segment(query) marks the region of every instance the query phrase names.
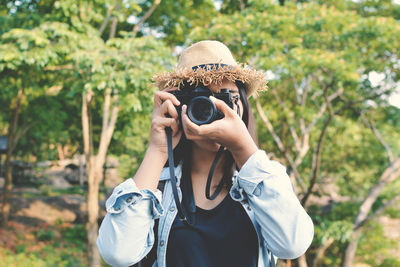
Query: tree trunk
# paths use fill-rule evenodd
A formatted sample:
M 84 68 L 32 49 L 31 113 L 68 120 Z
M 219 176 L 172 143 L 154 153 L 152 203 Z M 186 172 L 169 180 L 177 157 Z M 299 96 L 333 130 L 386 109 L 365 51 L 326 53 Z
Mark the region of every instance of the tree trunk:
M 84 156 L 85 155 L 80 155 L 79 158 L 79 185 L 82 186 L 83 186 L 84 182 L 85 175 L 86 175 L 85 171 L 84 167 L 85 169 L 84 163 L 85 165 Z
M 12 154 L 10 146 L 9 146 L 7 150 L 6 158 L 5 163 L 5 182 L 3 191 L 3 195 L 2 210 L 1 209 L 2 217 L 2 226 L 3 228 L 7 227 L 9 218 L 10 208 L 10 199 L 12 188 L 12 184 L 11 163 L 11 158 Z
M 96 244 L 98 227 L 97 220 L 99 208 L 98 205 L 98 183 L 96 187 L 96 170 L 95 165 L 96 159 L 93 153 L 92 122 L 90 109 L 90 105 L 92 100 L 93 94 L 92 92 L 82 93 L 82 125 L 84 149 L 84 152 L 86 160 L 86 172 L 88 183 L 87 209 L 88 219 L 86 224 L 88 248 L 87 249 L 89 265 L 91 267 L 100 267 L 100 256 Z
M 11 159 L 13 150 L 15 146 L 15 134 L 20 110 L 20 106 L 23 95 L 23 89 L 21 88 L 18 92 L 16 100 L 15 105 L 12 109 L 10 121 L 10 126 L 8 132 L 8 145 L 6 154 L 5 167 L 5 183 L 3 193 L 3 201 L 1 210 L 2 218 L 2 227 L 4 228 L 8 226 L 9 215 L 11 207 L 10 203 L 10 199 L 12 188 L 12 172 Z
M 64 150 L 61 144 L 59 143 L 56 144 L 58 154 L 59 160 L 63 160 L 65 159 L 64 154 Z
M 88 198 L 87 203 L 88 221 L 86 226 L 88 242 L 88 251 L 89 267 L 96 267 L 100 266 L 100 255 L 96 243 L 98 228 L 98 223 L 99 207 L 98 203 L 99 193 L 99 187 L 100 183 L 103 179 L 103 168 L 106 158 L 108 148 L 110 143 L 117 119 L 119 106 L 118 103 L 118 92 L 115 88 L 111 101 L 111 89 L 107 88 L 104 95 L 103 118 L 102 127 L 100 140 L 98 148 L 97 155 L 94 155 L 93 146 L 93 137 L 91 117 L 90 104 L 93 96 L 93 92 L 83 93 L 82 104 L 82 123 L 84 146 L 84 150 L 86 158 L 86 171 L 88 179 Z
M 348 267 L 352 266 L 358 243 L 358 239 L 359 239 L 361 235 L 362 227 L 365 223 L 373 218 L 378 214 L 376 212 L 369 216 L 368 215 L 373 205 L 376 201 L 382 190 L 386 185 L 394 181 L 398 177 L 400 177 L 400 156 L 390 163 L 390 164 L 384 171 L 376 184 L 372 187 L 360 206 L 359 211 L 356 217 L 353 227 L 354 230 L 351 242 L 349 242 L 346 248 L 343 258 L 342 267 Z
M 102 167 L 105 162 L 97 161 L 98 157 L 91 156 L 90 166 L 88 170 L 88 198 L 87 202 L 88 214 L 88 221 L 86 227 L 87 231 L 88 245 L 88 249 L 89 267 L 96 267 L 100 266 L 100 255 L 96 243 L 98 228 L 98 222 L 97 222 L 99 211 L 98 199 L 99 193 L 99 183 L 102 178 Z
M 353 234 L 351 240 L 348 244 L 345 251 L 343 258 L 342 265 L 340 266 L 345 267 L 352 267 L 358 244 L 359 239 L 361 235 L 361 228 L 358 228 Z
M 323 257 L 325 253 L 326 250 L 333 244 L 334 240 L 334 238 L 332 237 L 330 237 L 325 244 L 322 245 L 318 250 L 313 260 L 311 265 L 312 267 L 316 267 L 319 263 L 319 262 Z
M 160 4 L 161 0 L 155 0 L 152 6 L 151 7 L 144 15 L 135 26 L 134 25 L 133 32 L 133 33 L 135 37 L 140 27 L 151 15 L 159 4 Z
M 307 263 L 305 254 L 304 254 L 298 258 L 298 263 L 299 267 L 308 267 L 308 264 Z

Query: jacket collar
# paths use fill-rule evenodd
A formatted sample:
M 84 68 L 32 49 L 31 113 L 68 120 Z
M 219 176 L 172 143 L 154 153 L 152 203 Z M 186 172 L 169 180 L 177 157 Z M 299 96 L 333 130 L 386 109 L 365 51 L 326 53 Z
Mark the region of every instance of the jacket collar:
M 178 165 L 174 168 L 175 174 L 175 175 L 177 178 L 177 184 L 179 187 L 181 177 L 182 175 L 182 161 L 180 161 Z M 161 173 L 160 177 L 160 181 L 162 181 L 169 180 L 170 178 L 169 167 L 164 167 Z

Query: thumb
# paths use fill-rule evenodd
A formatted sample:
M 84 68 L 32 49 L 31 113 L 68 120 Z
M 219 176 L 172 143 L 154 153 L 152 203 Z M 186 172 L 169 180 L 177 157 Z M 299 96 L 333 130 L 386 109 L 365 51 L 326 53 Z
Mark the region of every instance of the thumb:
M 220 110 L 225 116 L 234 114 L 234 110 L 232 109 L 223 101 L 214 97 L 215 96 L 210 96 L 210 98 L 213 102 L 218 110 Z

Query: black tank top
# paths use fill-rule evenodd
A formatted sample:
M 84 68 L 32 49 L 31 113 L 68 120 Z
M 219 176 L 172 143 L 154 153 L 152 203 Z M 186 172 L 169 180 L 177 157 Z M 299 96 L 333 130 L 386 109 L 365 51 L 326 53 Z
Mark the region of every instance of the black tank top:
M 194 229 L 183 224 L 177 215 L 174 221 L 170 232 L 167 247 L 167 267 L 256 267 L 258 260 L 258 238 L 252 223 L 242 205 L 232 199 L 229 193 L 216 207 L 210 210 L 205 210 L 195 206 L 190 176 L 182 178 L 183 207 L 191 224 L 194 224 Z

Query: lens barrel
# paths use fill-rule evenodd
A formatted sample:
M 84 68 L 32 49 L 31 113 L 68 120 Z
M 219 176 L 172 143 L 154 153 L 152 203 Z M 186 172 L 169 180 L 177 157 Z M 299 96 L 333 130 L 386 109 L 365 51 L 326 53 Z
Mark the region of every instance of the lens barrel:
M 210 123 L 214 121 L 217 115 L 217 109 L 215 105 L 208 97 L 202 96 L 198 96 L 196 97 L 192 98 L 187 107 L 187 114 L 191 121 L 198 125 L 201 125 Z

